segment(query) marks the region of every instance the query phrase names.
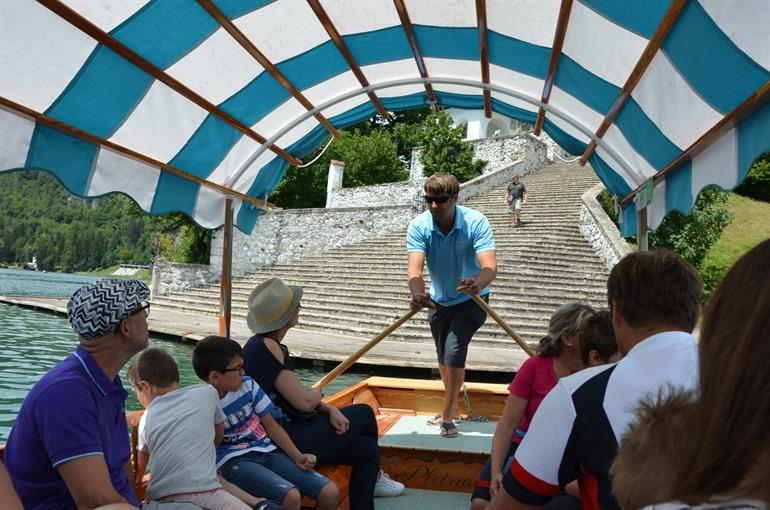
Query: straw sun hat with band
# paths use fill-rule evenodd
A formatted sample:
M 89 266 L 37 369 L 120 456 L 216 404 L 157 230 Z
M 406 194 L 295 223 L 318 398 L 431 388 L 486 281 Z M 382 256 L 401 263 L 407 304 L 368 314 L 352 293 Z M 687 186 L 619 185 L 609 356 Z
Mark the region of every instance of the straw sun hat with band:
M 272 278 L 256 286 L 249 296 L 247 304 L 249 310 L 246 320 L 249 329 L 255 334 L 262 334 L 278 330 L 287 324 L 293 316 L 301 299 L 303 292 L 302 287 L 287 285 L 279 278 Z

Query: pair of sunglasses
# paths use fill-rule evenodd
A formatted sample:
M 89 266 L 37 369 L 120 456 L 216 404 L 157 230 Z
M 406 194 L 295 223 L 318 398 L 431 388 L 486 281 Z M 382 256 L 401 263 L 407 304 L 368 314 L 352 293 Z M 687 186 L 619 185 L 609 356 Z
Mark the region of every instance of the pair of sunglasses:
M 429 204 L 434 202 L 438 204 L 442 204 L 445 203 L 452 198 L 453 198 L 453 195 L 434 196 L 430 196 L 426 195 L 423 198 L 425 202 Z

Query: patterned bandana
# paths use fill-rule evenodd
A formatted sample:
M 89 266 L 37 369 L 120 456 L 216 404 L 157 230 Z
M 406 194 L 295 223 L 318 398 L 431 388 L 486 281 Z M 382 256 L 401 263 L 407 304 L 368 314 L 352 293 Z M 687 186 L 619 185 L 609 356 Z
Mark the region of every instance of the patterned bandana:
M 85 340 L 92 340 L 105 335 L 116 328 L 119 323 L 126 318 L 135 310 L 150 296 L 150 290 L 144 282 L 138 280 L 106 279 L 82 287 L 75 292 L 68 304 L 67 309 L 69 322 L 77 334 Z

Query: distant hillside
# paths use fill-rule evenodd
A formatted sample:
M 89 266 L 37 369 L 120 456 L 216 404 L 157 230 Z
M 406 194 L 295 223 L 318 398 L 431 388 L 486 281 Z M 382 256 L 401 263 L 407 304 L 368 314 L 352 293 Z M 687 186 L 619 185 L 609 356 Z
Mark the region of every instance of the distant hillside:
M 208 233 L 197 227 L 191 226 L 189 220 L 179 214 L 154 217 L 145 214 L 125 195 L 112 195 L 96 200 L 83 200 L 70 195 L 56 178 L 44 172 L 26 171 L 0 175 L 0 263 L 7 265 L 19 265 L 36 257 L 40 269 L 70 272 L 94 270 L 122 263 L 149 264 L 157 251 L 173 260 L 190 261 L 189 246 L 185 247 L 180 231 L 196 238 L 187 245 L 202 239 L 204 246 L 196 248 L 208 254 Z

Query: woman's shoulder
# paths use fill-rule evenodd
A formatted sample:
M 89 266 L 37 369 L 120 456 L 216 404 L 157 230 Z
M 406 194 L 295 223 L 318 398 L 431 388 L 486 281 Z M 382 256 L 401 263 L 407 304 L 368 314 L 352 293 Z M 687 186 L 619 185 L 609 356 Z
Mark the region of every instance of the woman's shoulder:
M 244 347 L 244 356 L 263 356 L 267 350 L 279 363 L 283 363 L 285 359 L 286 354 L 281 344 L 271 338 L 260 335 L 255 335 L 248 340 Z

